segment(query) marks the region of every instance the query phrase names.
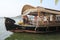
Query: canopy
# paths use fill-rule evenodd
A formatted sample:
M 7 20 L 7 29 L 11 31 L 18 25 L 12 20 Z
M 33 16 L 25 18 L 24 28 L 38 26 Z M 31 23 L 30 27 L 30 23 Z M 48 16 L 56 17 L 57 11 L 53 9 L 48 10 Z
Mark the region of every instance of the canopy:
M 29 15 L 27 14 L 32 15 L 37 15 L 39 13 L 33 13 L 35 12 L 39 12 L 37 11 L 42 12 L 53 14 L 60 15 L 60 11 L 52 9 L 45 8 L 41 7 L 35 7 L 28 5 L 24 5 L 24 7 L 22 9 L 22 15 L 24 16 L 25 15 Z M 39 10 L 38 11 L 38 9 L 39 9 Z

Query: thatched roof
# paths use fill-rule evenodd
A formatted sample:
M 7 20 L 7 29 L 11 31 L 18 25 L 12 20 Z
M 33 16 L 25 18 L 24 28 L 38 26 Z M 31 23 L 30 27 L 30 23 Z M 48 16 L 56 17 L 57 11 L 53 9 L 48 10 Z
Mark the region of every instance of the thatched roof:
M 34 9 L 35 7 L 28 5 L 24 5 L 22 9 L 22 15 L 24 11 L 28 9 Z
M 28 5 L 24 5 L 23 9 L 22 10 L 22 15 L 25 14 L 29 14 L 27 13 L 33 12 L 37 12 L 37 7 L 35 7 Z M 60 15 L 60 11 L 51 9 L 40 7 L 38 8 L 40 12 L 45 12 L 49 13 L 56 14 Z M 36 14 L 37 13 L 35 13 L 35 14 Z

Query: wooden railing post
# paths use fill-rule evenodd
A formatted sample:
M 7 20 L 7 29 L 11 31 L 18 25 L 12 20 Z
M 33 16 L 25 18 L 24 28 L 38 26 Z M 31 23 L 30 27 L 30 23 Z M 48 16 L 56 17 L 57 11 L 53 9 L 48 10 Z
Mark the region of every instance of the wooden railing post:
M 39 18 L 40 16 L 40 10 L 38 6 L 37 10 Z

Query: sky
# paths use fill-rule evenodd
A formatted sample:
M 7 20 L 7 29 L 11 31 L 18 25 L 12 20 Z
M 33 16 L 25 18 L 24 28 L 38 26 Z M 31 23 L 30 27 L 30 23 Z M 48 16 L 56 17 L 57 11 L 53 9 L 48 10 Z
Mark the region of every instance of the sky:
M 21 15 L 21 13 L 23 6 L 27 4 L 29 5 L 36 6 L 34 7 L 40 6 L 46 8 L 55 9 L 56 10 L 60 10 L 60 6 L 59 3 L 60 5 L 60 0 L 59 1 L 57 5 L 55 5 L 54 0 L 43 0 L 42 4 L 41 2 L 40 4 L 40 0 L 0 0 L 0 17 L 14 17 L 20 15 Z

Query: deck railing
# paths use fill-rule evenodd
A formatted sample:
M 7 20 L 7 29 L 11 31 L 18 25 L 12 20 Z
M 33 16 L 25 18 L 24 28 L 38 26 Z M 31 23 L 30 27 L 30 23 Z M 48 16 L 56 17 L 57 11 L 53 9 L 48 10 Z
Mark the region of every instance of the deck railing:
M 49 26 L 60 26 L 60 21 L 50 21 L 48 22 L 46 21 L 42 23 L 39 23 L 39 26 L 46 26 L 44 27 Z

